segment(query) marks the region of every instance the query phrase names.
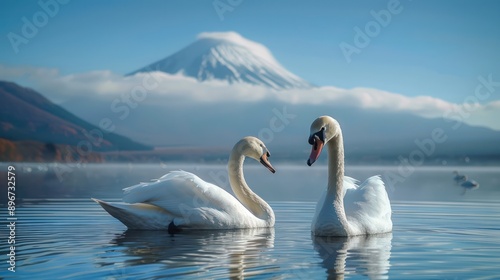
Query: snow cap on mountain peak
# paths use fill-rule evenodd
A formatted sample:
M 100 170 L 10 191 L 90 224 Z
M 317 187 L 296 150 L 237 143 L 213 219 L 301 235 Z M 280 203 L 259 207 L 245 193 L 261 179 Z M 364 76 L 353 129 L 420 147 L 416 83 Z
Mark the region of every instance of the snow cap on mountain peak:
M 208 39 L 224 41 L 238 45 L 246 48 L 250 50 L 255 54 L 273 63 L 278 63 L 274 58 L 271 52 L 263 45 L 245 38 L 238 33 L 233 31 L 226 32 L 203 32 L 197 35 L 197 39 Z
M 312 86 L 310 83 L 290 72 L 281 65 L 264 45 L 247 39 L 235 32 L 206 32 L 198 35 L 196 41 L 175 53 L 165 58 L 133 72 L 129 75 L 142 72 L 160 71 L 171 74 L 180 74 L 190 77 L 195 77 L 198 81 L 215 80 L 222 80 L 232 83 L 244 83 L 268 87 L 278 90 L 296 88 L 308 88 Z

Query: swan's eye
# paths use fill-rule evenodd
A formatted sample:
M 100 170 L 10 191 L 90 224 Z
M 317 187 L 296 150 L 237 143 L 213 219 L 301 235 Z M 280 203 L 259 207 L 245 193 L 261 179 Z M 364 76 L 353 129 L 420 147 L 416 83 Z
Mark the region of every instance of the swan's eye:
M 317 143 L 316 143 L 318 140 L 322 142 L 325 142 L 325 132 L 326 128 L 324 127 L 322 127 L 319 131 L 315 133 L 310 136 L 308 141 L 310 145 L 315 145 L 316 148 Z

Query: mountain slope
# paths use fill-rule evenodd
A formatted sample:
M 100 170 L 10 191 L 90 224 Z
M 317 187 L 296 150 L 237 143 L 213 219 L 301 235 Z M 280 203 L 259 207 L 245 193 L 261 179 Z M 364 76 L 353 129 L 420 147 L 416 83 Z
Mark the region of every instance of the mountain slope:
M 200 81 L 213 80 L 211 79 L 225 80 L 231 83 L 246 83 L 268 87 L 278 90 L 282 89 L 297 88 L 308 88 L 313 86 L 310 83 L 295 75 L 287 70 L 276 61 L 269 50 L 262 45 L 244 38 L 236 32 L 226 32 L 224 33 L 203 33 L 198 36 L 198 40 L 173 55 L 144 67 L 129 74 L 130 75 L 141 72 L 161 71 L 166 73 L 173 74 L 181 73 L 187 76 L 195 78 Z
M 0 98 L 2 101 L 0 104 L 0 138 L 16 141 L 25 140 L 57 144 L 65 144 L 75 146 L 82 145 L 86 145 L 86 148 L 91 147 L 93 151 L 97 151 L 116 150 L 120 149 L 127 150 L 139 150 L 150 149 L 147 145 L 140 144 L 120 135 L 112 133 L 106 133 L 97 127 L 82 120 L 59 106 L 54 104 L 37 92 L 27 88 L 21 87 L 14 83 L 0 81 Z

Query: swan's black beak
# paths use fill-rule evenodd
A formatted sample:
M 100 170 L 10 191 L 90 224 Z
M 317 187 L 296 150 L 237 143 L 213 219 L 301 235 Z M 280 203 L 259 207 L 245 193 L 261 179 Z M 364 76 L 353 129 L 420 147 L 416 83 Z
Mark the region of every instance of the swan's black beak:
M 270 158 L 270 154 L 267 150 L 260 158 L 260 163 L 270 170 L 273 174 L 274 173 L 276 172 L 274 168 L 272 166 L 268 159 L 269 156 Z
M 311 146 L 312 144 L 312 148 L 310 156 L 307 162 L 308 166 L 310 166 L 318 159 L 324 145 L 325 139 L 325 130 L 324 126 L 321 130 L 315 133 L 310 136 L 308 141 Z

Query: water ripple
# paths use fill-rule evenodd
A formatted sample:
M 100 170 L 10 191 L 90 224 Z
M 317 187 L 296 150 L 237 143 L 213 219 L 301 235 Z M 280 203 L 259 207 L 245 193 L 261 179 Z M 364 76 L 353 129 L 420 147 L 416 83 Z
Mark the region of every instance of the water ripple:
M 274 229 L 258 229 L 223 231 L 204 231 L 188 232 L 174 236 L 162 231 L 130 231 L 102 210 L 99 206 L 88 199 L 57 199 L 53 200 L 26 200 L 17 213 L 18 219 L 16 237 L 17 277 L 44 279 L 92 279 L 96 278 L 117 279 L 226 279 L 314 279 L 318 278 L 377 279 L 447 279 L 499 279 L 498 264 L 500 249 L 498 239 L 500 228 L 500 207 L 494 203 L 461 202 L 457 203 L 419 202 L 398 201 L 393 203 L 394 232 L 389 234 L 348 238 L 313 238 L 310 233 L 310 224 L 316 204 L 307 202 L 270 202 L 276 213 L 277 223 Z

